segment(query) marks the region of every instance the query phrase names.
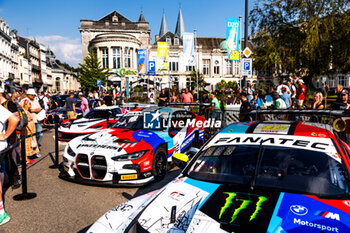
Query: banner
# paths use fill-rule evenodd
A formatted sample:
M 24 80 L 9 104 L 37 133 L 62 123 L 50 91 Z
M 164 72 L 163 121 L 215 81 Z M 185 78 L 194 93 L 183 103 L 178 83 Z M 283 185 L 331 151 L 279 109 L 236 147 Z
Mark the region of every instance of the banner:
M 240 47 L 240 32 L 239 34 L 240 24 L 239 19 L 227 18 L 227 36 L 226 34 L 227 49 L 228 59 L 231 60 L 239 61 L 240 59 L 239 49 Z
M 138 73 L 141 74 L 145 74 L 147 73 L 147 69 L 146 65 L 147 61 L 147 49 L 139 49 L 137 50 L 138 66 Z
M 183 35 L 183 47 L 184 61 L 184 65 L 187 66 L 195 66 L 195 62 L 194 47 L 194 33 L 184 32 Z
M 168 69 L 168 43 L 166 42 L 157 42 L 157 66 L 158 70 L 165 71 L 169 70 Z

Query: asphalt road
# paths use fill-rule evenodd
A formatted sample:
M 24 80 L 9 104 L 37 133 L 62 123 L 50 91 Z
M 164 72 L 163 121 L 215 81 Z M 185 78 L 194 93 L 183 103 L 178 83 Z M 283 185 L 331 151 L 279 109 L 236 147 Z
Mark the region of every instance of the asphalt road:
M 16 233 L 65 232 L 83 232 L 101 216 L 110 209 L 126 201 L 131 198 L 160 188 L 174 178 L 179 174 L 179 170 L 173 170 L 167 175 L 163 181 L 151 184 L 141 188 L 112 188 L 89 186 L 69 182 L 58 178 L 59 171 L 56 169 L 50 169 L 49 166 L 53 164 L 47 153 L 54 152 L 54 143 L 53 132 L 45 133 L 41 143 L 42 144 L 41 151 L 42 157 L 36 159 L 34 164 L 29 166 L 27 172 L 28 176 L 28 192 L 37 194 L 36 198 L 30 200 L 18 201 L 13 200 L 14 195 L 22 193 L 22 187 L 14 190 L 10 188 L 6 193 L 5 208 L 11 219 L 11 221 L 0 227 L 0 232 L 12 233 Z M 63 150 L 64 146 L 60 145 L 60 150 Z M 60 155 L 60 163 L 63 158 Z

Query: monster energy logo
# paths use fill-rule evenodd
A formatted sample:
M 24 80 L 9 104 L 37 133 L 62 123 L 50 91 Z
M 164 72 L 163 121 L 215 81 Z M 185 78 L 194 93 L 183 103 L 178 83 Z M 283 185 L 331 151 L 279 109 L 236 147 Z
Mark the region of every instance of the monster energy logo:
M 251 215 L 249 221 L 250 221 L 254 220 L 261 209 L 261 204 L 267 200 L 267 198 L 263 196 L 258 196 L 254 195 L 246 194 L 243 195 L 239 193 L 229 192 L 225 192 L 223 193 L 229 195 L 226 199 L 226 203 L 225 204 L 221 209 L 219 217 L 220 220 L 222 216 L 225 212 L 226 212 L 233 202 L 234 203 L 241 204 L 234 209 L 233 212 L 230 223 L 233 223 L 238 216 L 242 210 L 246 209 L 250 204 L 256 202 L 255 205 L 255 210 Z M 247 196 L 248 195 L 248 199 L 242 197 Z M 257 198 L 257 200 L 253 200 Z

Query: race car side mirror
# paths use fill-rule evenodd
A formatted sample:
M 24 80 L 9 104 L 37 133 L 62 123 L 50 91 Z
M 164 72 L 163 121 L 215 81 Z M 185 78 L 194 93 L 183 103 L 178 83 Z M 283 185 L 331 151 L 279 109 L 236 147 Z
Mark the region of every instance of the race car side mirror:
M 189 161 L 189 156 L 185 154 L 181 153 L 174 153 L 172 157 L 174 164 L 181 169 L 182 169 L 186 166 L 188 161 Z

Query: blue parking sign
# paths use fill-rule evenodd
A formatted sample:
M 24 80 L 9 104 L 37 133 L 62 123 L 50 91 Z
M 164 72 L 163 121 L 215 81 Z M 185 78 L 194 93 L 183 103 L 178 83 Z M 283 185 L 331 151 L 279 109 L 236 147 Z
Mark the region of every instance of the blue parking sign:
M 101 80 L 99 78 L 97 81 L 97 87 L 101 87 Z
M 156 70 L 156 62 L 154 61 L 149 61 L 148 64 L 148 71 L 151 72 L 155 72 Z
M 252 59 L 248 58 L 244 58 L 243 60 L 242 58 L 241 69 L 241 74 L 244 75 L 252 75 Z

